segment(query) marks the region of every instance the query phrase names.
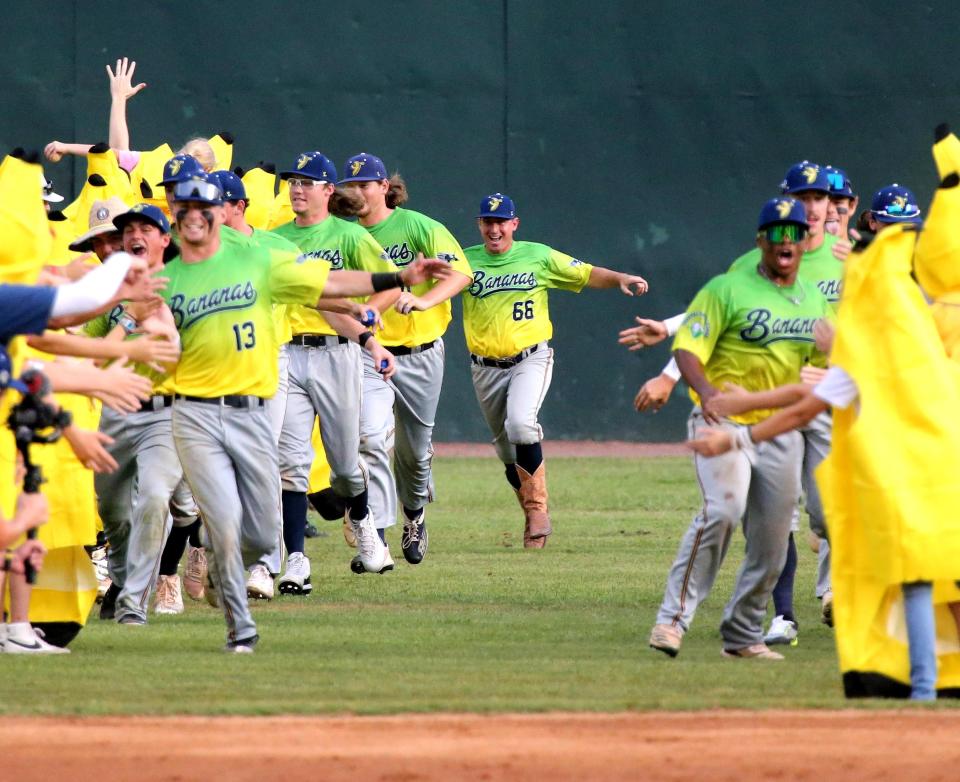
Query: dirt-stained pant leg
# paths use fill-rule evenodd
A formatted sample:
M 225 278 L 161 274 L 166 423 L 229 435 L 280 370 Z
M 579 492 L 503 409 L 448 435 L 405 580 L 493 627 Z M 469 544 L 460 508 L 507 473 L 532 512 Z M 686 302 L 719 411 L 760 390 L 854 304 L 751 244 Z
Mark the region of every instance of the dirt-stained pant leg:
M 706 457 L 694 454 L 695 470 L 703 498 L 702 509 L 688 527 L 681 540 L 678 552 L 668 574 L 664 595 L 656 620 L 657 624 L 667 624 L 679 627 L 683 631 L 689 629 L 698 605 L 709 594 L 726 553 L 733 532 L 739 524 L 745 510 L 750 486 L 751 468 L 749 456 L 738 449 L 719 456 Z M 694 408 L 688 420 L 688 437 L 693 438 L 697 430 L 707 425 L 699 408 Z M 729 422 L 722 425 L 734 432 L 738 426 Z

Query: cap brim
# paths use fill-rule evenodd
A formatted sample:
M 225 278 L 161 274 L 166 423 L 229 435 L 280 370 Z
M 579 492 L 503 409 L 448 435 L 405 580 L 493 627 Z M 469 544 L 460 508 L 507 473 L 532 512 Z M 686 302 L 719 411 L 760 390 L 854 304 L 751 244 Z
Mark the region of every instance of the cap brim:
M 357 176 L 355 177 L 347 177 L 339 180 L 337 184 L 342 184 L 355 181 L 381 181 L 390 179 L 386 176 Z
M 761 231 L 773 225 L 796 225 L 808 230 L 810 226 L 807 222 L 787 219 L 785 220 L 778 219 L 764 223 L 758 227 L 757 231 Z
M 334 181 L 326 178 L 313 176 L 302 171 L 283 171 L 278 175 L 281 180 L 285 180 L 292 177 L 310 179 L 316 181 L 324 182 L 332 184 L 336 184 Z
M 114 230 L 121 231 L 126 224 L 135 220 L 140 220 L 151 224 L 155 226 L 163 233 L 169 233 L 169 229 L 153 218 L 139 211 L 133 212 L 132 211 L 123 213 L 114 218 L 113 223 L 115 227 Z
M 68 249 L 75 252 L 89 252 L 92 248 L 91 241 L 94 237 L 108 233 L 120 231 L 115 224 L 110 224 L 106 223 L 89 230 L 68 245 Z

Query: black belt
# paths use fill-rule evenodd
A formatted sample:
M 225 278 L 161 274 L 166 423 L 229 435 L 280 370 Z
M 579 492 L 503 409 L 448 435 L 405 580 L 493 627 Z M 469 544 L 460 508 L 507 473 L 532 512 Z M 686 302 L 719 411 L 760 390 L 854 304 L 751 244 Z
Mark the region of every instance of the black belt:
M 504 369 L 508 369 L 514 367 L 527 357 L 537 351 L 541 347 L 537 344 L 525 349 L 517 354 L 513 356 L 498 359 L 481 356 L 470 353 L 471 362 L 476 365 Z
M 290 344 L 313 348 L 324 347 L 340 344 L 346 344 L 351 341 L 347 337 L 333 335 L 300 334 L 292 337 Z
M 173 395 L 156 395 L 141 403 L 139 412 L 154 412 L 171 406 L 174 398 Z
M 418 354 L 434 347 L 436 340 L 410 347 L 408 346 L 387 346 L 386 349 L 390 351 L 394 356 L 405 356 L 413 354 Z
M 265 400 L 260 397 L 241 395 L 228 395 L 209 398 L 177 394 L 175 398 L 182 401 L 187 401 L 226 406 L 244 409 L 259 408 L 264 406 Z

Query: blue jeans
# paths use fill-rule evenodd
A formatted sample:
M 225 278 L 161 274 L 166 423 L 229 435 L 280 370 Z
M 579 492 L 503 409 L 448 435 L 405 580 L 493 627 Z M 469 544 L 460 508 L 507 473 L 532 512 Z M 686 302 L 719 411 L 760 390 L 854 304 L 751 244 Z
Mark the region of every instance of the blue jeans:
M 911 700 L 935 700 L 937 671 L 935 622 L 932 599 L 932 584 L 928 582 L 916 582 L 902 584 L 904 600 L 909 647 L 911 692 Z

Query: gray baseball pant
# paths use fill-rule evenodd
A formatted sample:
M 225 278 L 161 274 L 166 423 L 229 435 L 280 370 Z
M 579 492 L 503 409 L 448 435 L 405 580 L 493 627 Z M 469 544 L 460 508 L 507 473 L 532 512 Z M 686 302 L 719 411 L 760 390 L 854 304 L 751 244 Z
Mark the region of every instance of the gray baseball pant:
M 278 448 L 282 489 L 306 493 L 309 488 L 309 476 L 314 454 L 311 442 L 314 419 L 319 415 L 321 438 L 331 470 L 331 485 L 335 493 L 344 498 L 356 497 L 366 489 L 366 481 L 359 457 L 360 437 L 360 416 L 363 373 L 359 346 L 355 343 L 338 344 L 336 336 L 327 338 L 327 347 L 306 347 L 292 344 L 288 346 L 289 366 L 289 380 L 285 414 Z
M 806 509 L 809 516 L 810 529 L 819 537 L 818 562 L 816 588 L 816 597 L 821 597 L 831 589 L 830 568 L 830 549 L 823 510 L 815 475 L 815 471 L 830 452 L 832 432 L 832 418 L 828 412 L 823 412 L 814 418 L 807 426 L 800 430 L 804 445 L 802 479 L 802 486 L 806 496 Z
M 657 616 L 657 623 L 678 626 L 684 631 L 688 629 L 698 605 L 709 593 L 728 548 L 732 534 L 742 518 L 746 547 L 745 556 L 737 575 L 733 595 L 725 607 L 720 628 L 725 648 L 735 649 L 762 643 L 764 619 L 771 594 L 785 563 L 792 508 L 799 493 L 802 439 L 798 432 L 790 432 L 758 445 L 753 456 L 739 449 L 713 458 L 694 455 L 694 463 L 704 502 L 701 512 L 695 517 L 682 538 L 677 556 L 669 572 L 664 597 Z M 688 435 L 693 438 L 697 429 L 707 425 L 699 408 L 694 408 L 688 421 Z M 736 430 L 740 425 L 725 421 L 723 428 Z
M 183 471 L 173 443 L 170 408 L 162 408 L 162 397 L 153 397 L 157 400 L 155 410 L 122 415 L 106 408 L 101 415 L 100 430 L 115 439 L 109 450 L 120 468 L 112 474 L 96 474 L 95 481 L 99 511 L 110 546 L 108 564 L 111 579 L 121 590 L 117 598 L 116 618 L 131 615 L 146 620 L 150 594 L 156 581 L 161 554 L 172 524 L 171 511 L 181 524 L 190 523 L 196 518 L 197 510 L 187 486 L 183 481 Z
M 493 436 L 493 442 L 497 455 L 504 464 L 516 464 L 516 451 L 513 444 L 533 444 L 543 440 L 543 433 L 538 421 L 538 414 L 552 380 L 553 350 L 544 342 L 538 344 L 538 349 L 510 368 L 487 367 L 472 363 L 471 368 L 473 385 L 482 413 Z
M 184 471 L 200 510 L 209 547 L 208 564 L 210 577 L 219 596 L 226 620 L 228 642 L 249 638 L 256 634 L 256 626 L 248 608 L 246 588 L 247 570 L 275 545 L 276 525 L 280 505 L 276 446 L 265 406 L 236 408 L 217 403 L 191 401 L 177 398 L 174 403 L 172 420 L 174 440 Z
M 267 400 L 265 404 L 270 421 L 275 443 L 279 442 L 285 414 L 288 383 L 288 362 L 287 345 L 281 345 L 279 350 L 278 365 L 278 386 L 276 394 Z M 276 521 L 277 529 L 277 540 L 274 546 L 258 563 L 265 565 L 271 574 L 278 574 L 281 570 L 283 559 L 283 529 L 282 514 L 278 514 Z
M 433 487 L 431 466 L 433 454 L 432 435 L 443 378 L 445 351 L 442 339 L 438 339 L 431 348 L 415 353 L 395 356 L 397 371 L 388 383 L 376 370 L 373 358 L 367 353 L 363 354 L 363 393 L 360 423 L 360 453 L 368 468 L 369 505 L 374 514 L 376 526 L 382 529 L 395 525 L 397 516 L 397 499 L 405 508 L 420 509 L 433 500 Z M 390 461 L 392 450 L 394 458 L 393 470 Z

